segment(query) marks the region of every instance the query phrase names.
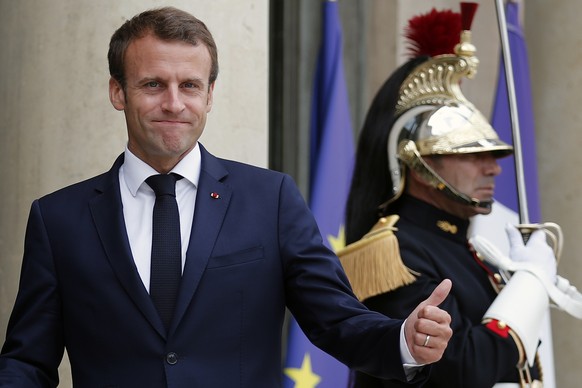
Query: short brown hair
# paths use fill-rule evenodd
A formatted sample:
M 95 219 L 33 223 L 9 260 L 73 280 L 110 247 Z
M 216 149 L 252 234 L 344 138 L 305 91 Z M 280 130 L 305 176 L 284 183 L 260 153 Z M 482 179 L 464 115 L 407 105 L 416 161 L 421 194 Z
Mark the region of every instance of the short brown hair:
M 157 38 L 168 41 L 181 41 L 196 45 L 201 43 L 207 47 L 211 58 L 211 69 L 209 79 L 209 86 L 215 81 L 218 75 L 218 58 L 216 44 L 210 32 L 201 20 L 186 12 L 173 7 L 165 7 L 145 11 L 126 21 L 112 36 L 109 47 L 108 58 L 110 75 L 125 88 L 125 53 L 130 43 L 135 40 L 143 37 L 152 32 Z

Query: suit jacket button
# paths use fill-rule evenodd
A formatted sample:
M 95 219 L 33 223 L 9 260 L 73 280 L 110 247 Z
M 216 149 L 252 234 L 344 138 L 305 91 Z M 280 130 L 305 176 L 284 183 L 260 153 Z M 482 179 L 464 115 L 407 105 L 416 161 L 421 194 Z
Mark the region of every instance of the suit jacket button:
M 178 357 L 176 353 L 172 352 L 171 352 L 166 355 L 166 362 L 171 365 L 173 365 L 177 363 L 178 361 Z

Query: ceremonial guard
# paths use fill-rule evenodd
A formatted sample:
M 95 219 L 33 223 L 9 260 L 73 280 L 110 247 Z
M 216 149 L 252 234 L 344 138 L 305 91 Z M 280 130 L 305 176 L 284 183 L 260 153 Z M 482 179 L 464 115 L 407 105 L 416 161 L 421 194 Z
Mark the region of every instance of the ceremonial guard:
M 348 246 L 339 254 L 356 294 L 371 309 L 396 318 L 405 318 L 445 277 L 452 280 L 453 290 L 441 307 L 451 314 L 453 335 L 441 361 L 434 364 L 429 382 L 423 387 L 470 388 L 542 386 L 543 374 L 537 356 L 541 324 L 549 306 L 548 288 L 556 291 L 557 280 L 555 250 L 548 244 L 544 230 L 534 230 L 526 244 L 516 226 L 506 226 L 511 246 L 510 258 L 504 257 L 483 239 L 470 243 L 467 234 L 471 216 L 490 213 L 494 194 L 494 179 L 501 171 L 496 159 L 512 154 L 513 148 L 501 140 L 485 118 L 461 91 L 461 81 L 474 77 L 479 63 L 470 39 L 470 28 L 476 4 L 464 4 L 461 13 L 434 10 L 410 20 L 406 33 L 414 56 L 390 76 L 374 98 L 359 138 L 355 168 L 347 208 L 346 234 Z M 356 372 L 353 383 L 357 388 L 407 386 L 400 383 L 381 380 Z M 490 263 L 496 259 L 505 266 L 504 270 Z M 423 346 L 431 346 L 428 335 Z

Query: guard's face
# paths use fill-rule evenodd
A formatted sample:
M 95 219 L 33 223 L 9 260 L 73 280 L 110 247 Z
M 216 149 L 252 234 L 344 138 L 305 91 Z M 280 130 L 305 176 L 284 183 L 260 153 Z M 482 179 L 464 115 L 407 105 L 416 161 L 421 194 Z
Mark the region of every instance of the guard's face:
M 212 96 L 214 84 L 208 85 L 211 66 L 210 54 L 205 46 L 201 44 L 196 46 L 183 42 L 169 42 L 163 41 L 150 34 L 133 42 L 128 46 L 125 56 L 125 67 L 126 87 L 124 91 L 116 80 L 110 80 L 110 99 L 115 108 L 124 111 L 128 130 L 128 148 L 138 157 L 162 173 L 167 172 L 172 168 L 195 146 L 203 131 L 208 113 L 212 106 Z
M 498 163 L 497 160 L 491 152 L 484 152 L 480 153 L 451 155 L 445 155 L 434 157 L 427 157 L 425 160 L 435 171 L 439 175 L 448 183 L 458 191 L 472 198 L 478 199 L 480 201 L 490 201 L 493 199 L 495 186 L 495 177 L 501 173 L 501 168 Z M 478 214 L 489 214 L 491 210 L 483 208 L 478 208 L 451 200 L 447 201 L 443 201 L 443 208 L 453 214 L 465 218 Z

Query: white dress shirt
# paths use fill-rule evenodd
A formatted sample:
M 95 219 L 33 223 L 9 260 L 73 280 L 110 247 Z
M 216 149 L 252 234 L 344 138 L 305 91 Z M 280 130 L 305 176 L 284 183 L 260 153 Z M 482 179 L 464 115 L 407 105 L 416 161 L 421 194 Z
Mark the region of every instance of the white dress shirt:
M 135 264 L 145 288 L 149 292 L 152 237 L 153 208 L 155 201 L 155 193 L 145 182 L 149 176 L 159 174 L 156 170 L 138 158 L 126 147 L 124 161 L 119 170 L 119 179 L 125 224 L 131 250 Z M 193 220 L 194 210 L 201 165 L 201 156 L 198 144 L 170 171 L 184 177 L 176 182 L 176 196 L 180 218 L 180 225 L 182 257 L 182 269 L 183 271 Z

